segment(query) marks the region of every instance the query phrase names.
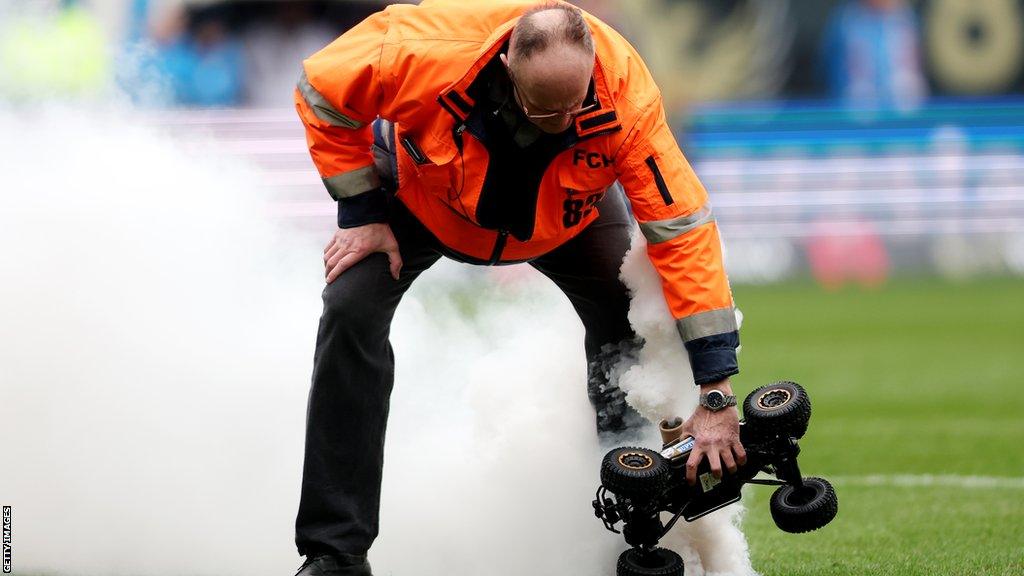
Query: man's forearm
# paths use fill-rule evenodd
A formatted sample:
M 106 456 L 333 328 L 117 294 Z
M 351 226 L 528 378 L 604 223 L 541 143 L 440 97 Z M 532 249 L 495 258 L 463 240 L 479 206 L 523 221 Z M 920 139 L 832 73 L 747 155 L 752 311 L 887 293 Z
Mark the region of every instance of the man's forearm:
M 728 395 L 733 395 L 731 384 L 729 377 L 723 379 L 699 385 L 700 387 L 701 393 L 706 393 L 712 390 L 719 390 Z

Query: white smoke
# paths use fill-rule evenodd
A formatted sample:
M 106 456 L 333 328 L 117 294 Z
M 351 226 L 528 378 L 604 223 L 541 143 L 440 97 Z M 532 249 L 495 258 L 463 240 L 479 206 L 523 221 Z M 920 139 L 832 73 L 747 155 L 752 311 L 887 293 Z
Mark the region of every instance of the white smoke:
M 687 417 L 696 409 L 699 392 L 693 381 L 687 356 L 681 344 L 674 320 L 665 302 L 659 277 L 646 254 L 646 242 L 641 234 L 635 232 L 632 246 L 623 263 L 622 276 L 632 293 L 629 319 L 635 330 L 645 341 L 638 363 L 621 376 L 620 385 L 627 393 L 627 400 L 653 423 L 678 416 Z M 687 574 L 693 576 L 727 574 L 736 576 L 753 574 L 745 537 L 739 527 L 743 512 L 742 504 L 738 503 L 690 523 L 680 520 L 660 544 L 679 553 L 685 561 Z M 738 322 L 743 319 L 737 310 Z
M 293 562 L 287 556 L 301 458 L 303 405 L 317 313 L 317 249 L 276 229 L 256 194 L 256 175 L 242 166 L 233 166 L 213 150 L 186 155 L 159 133 L 133 125 L 137 119 L 74 108 L 0 110 L 0 155 L 4 167 L 0 189 L 0 420 L 4 474 L 0 475 L 0 499 L 13 507 L 13 562 L 15 571 L 44 570 L 78 574 L 281 573 Z
M 299 562 L 292 540 L 301 469 L 305 407 L 322 283 L 320 247 L 331 230 L 297 230 L 274 217 L 251 166 L 226 161 L 215 147 L 185 152 L 166 136 L 123 116 L 71 108 L 0 110 L 0 275 L 0 501 L 13 507 L 13 557 L 15 573 L 171 575 L 176 574 L 292 574 Z M 593 431 L 593 413 L 586 398 L 582 329 L 561 293 L 528 267 L 519 282 L 494 283 L 485 272 L 441 262 L 419 279 L 399 309 L 392 332 L 398 366 L 387 442 L 381 535 L 370 556 L 378 575 L 393 574 L 611 574 L 625 542 L 604 530 L 590 510 L 601 456 Z M 681 548 L 692 566 L 727 572 L 733 555 L 747 556 L 728 513 L 709 516 L 705 533 L 687 525 Z M 674 390 L 692 390 L 674 374 Z M 682 355 L 676 335 L 671 350 Z

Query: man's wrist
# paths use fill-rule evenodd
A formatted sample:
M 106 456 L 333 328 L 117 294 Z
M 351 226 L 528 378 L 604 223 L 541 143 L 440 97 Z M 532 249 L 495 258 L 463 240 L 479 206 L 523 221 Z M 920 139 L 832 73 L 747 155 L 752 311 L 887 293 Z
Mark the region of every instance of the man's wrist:
M 732 392 L 729 380 L 727 378 L 718 381 L 701 385 L 698 406 L 709 412 L 713 413 L 720 412 L 731 406 L 737 405 L 737 400 Z
M 712 390 L 719 390 L 728 395 L 732 394 L 730 379 L 726 378 L 725 379 L 713 382 L 702 384 L 699 386 L 701 394 L 705 394 Z

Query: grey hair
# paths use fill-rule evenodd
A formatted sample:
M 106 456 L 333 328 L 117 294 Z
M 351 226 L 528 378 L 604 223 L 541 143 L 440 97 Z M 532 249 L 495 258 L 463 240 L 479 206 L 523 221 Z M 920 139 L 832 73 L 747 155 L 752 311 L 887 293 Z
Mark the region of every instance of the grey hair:
M 594 50 L 594 45 L 590 30 L 583 17 L 582 11 L 574 6 L 560 3 L 549 2 L 532 8 L 524 13 L 514 27 L 511 37 L 510 52 L 514 52 L 517 58 L 527 60 L 537 53 L 543 52 L 553 45 L 563 44 L 576 47 L 592 54 Z M 561 21 L 553 27 L 541 25 L 535 15 L 549 10 L 556 10 L 562 13 Z

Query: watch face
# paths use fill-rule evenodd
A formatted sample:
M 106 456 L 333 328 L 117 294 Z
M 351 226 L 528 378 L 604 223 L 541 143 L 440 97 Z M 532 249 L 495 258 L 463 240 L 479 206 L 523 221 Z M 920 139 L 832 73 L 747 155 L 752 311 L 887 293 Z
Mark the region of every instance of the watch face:
M 706 403 L 709 408 L 715 410 L 725 407 L 725 397 L 723 393 L 717 390 L 713 390 L 706 394 Z

